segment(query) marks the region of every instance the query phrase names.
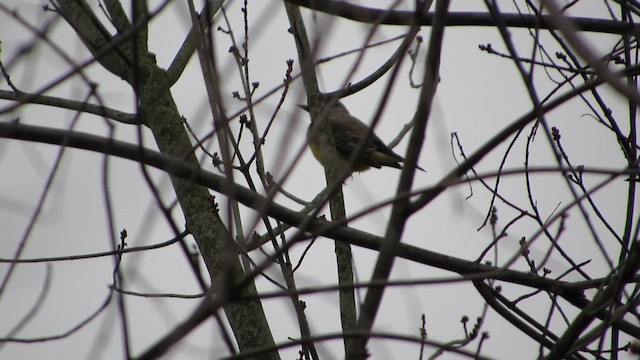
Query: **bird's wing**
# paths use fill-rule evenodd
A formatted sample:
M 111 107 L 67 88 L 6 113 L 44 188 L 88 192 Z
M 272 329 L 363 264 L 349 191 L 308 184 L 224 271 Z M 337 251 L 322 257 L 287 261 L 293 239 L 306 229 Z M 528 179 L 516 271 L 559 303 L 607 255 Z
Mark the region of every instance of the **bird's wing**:
M 383 142 L 377 135 L 373 134 L 372 139 L 372 140 L 375 145 L 378 152 L 382 153 L 391 157 L 398 161 L 403 161 L 404 159 L 402 156 L 396 153 Z
M 361 140 L 362 135 L 367 133 L 368 129 L 366 125 L 353 117 L 353 121 L 346 122 L 344 121 L 331 121 L 331 129 L 333 133 L 336 144 L 336 149 L 341 153 L 348 157 L 356 150 Z M 366 154 L 376 150 L 376 146 L 372 138 L 368 138 L 361 153 Z M 346 114 L 343 116 L 351 116 Z
M 351 117 L 350 121 L 332 121 L 331 126 L 336 144 L 336 150 L 344 157 L 348 158 L 357 149 L 363 135 L 368 133 L 369 129 L 367 125 L 349 115 L 342 115 Z M 366 141 L 358 159 L 358 161 L 379 169 L 382 166 L 390 166 L 400 168 L 398 163 L 404 159 L 401 156 L 395 153 L 377 136 L 373 134 Z

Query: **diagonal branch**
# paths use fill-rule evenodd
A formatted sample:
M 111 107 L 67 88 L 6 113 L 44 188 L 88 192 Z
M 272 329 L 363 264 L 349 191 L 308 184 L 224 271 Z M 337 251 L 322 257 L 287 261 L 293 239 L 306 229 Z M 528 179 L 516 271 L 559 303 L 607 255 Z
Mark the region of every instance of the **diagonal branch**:
M 414 119 L 415 123 L 410 138 L 410 143 L 396 193 L 400 194 L 410 192 L 413 182 L 419 151 L 425 139 L 425 133 L 428 120 L 439 77 L 440 57 L 445 27 L 444 22 L 441 20 L 436 22 L 431 34 L 429 46 L 429 51 L 425 60 L 425 71 L 422 91 Z M 409 198 L 403 198 L 396 201 L 393 205 L 385 236 L 385 241 L 381 244 L 380 252 L 372 276 L 372 281 L 383 281 L 388 280 L 395 260 L 396 247 L 400 244 L 406 223 L 410 214 L 411 203 Z M 358 322 L 357 329 L 366 333 L 371 332 L 376 316 L 380 306 L 385 288 L 381 286 L 369 288 L 364 300 Z M 353 346 L 348 349 L 347 359 L 359 359 L 365 356 L 365 349 L 368 339 L 364 337 L 354 339 Z M 449 0 L 439 0 L 436 5 L 436 13 L 442 20 L 448 11 Z M 416 13 L 427 11 L 431 4 L 431 0 L 422 2 L 416 2 Z M 415 20 L 412 24 L 412 31 L 416 27 Z
M 5 90 L 0 90 L 0 99 L 11 100 L 21 103 L 28 103 L 33 104 L 48 105 L 53 107 L 66 109 L 88 113 L 104 117 L 126 124 L 137 124 L 136 119 L 134 114 L 123 112 L 104 106 L 85 102 L 50 96 L 26 93 L 23 92 L 19 95 L 14 92 Z

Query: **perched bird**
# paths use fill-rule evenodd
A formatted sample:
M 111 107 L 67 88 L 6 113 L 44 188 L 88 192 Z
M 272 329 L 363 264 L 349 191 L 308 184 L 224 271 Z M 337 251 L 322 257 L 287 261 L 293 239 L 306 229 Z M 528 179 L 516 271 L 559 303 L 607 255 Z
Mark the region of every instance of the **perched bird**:
M 346 166 L 353 153 L 357 150 L 363 138 L 369 134 L 369 126 L 350 114 L 344 105 L 338 101 L 334 101 L 329 109 L 322 109 L 321 116 L 328 122 L 334 137 L 336 149 L 341 167 Z M 401 169 L 404 158 L 392 151 L 376 134 L 372 133 L 365 142 L 363 147 L 352 166 L 353 171 L 363 172 L 372 167 L 379 168 L 386 166 Z M 307 130 L 307 140 L 314 156 L 321 164 L 325 150 L 329 144 L 320 134 L 319 128 L 320 124 L 313 119 Z M 308 105 L 298 105 L 303 109 L 310 113 Z M 421 167 L 416 167 L 423 171 Z

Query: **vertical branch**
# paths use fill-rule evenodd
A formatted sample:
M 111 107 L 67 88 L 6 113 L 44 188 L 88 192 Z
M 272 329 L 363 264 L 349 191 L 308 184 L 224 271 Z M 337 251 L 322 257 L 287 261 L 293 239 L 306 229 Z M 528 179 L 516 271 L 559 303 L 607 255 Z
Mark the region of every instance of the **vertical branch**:
M 180 113 L 170 91 L 170 85 L 167 81 L 166 71 L 157 66 L 154 55 L 148 52 L 146 44 L 137 44 L 135 59 L 135 85 L 132 75 L 133 57 L 128 55 L 135 53 L 132 42 L 123 42 L 112 51 L 99 57 L 100 64 L 113 73 L 123 78 L 136 88 L 136 92 L 139 98 L 139 120 L 150 129 L 161 152 L 172 157 L 181 159 L 194 166 L 199 166 L 191 142 L 182 122 Z M 217 212 L 212 209 L 211 196 L 205 187 L 195 184 L 189 179 L 182 179 L 171 176 L 171 181 L 179 204 L 184 215 L 188 230 L 193 236 L 206 265 L 212 282 L 217 283 L 218 277 L 226 271 L 231 279 L 240 278 L 244 272 L 237 257 L 229 257 L 225 250 L 231 240 L 231 235 Z M 251 282 L 233 296 L 252 295 L 254 300 L 236 303 L 225 301 L 224 306 L 225 314 L 235 335 L 240 350 L 265 346 L 273 346 L 274 342 L 261 302 L 257 300 L 255 284 Z M 98 21 L 95 15 L 84 1 L 74 0 L 58 0 L 60 12 L 74 29 L 90 51 L 95 55 L 118 40 L 118 35 L 112 37 Z M 157 350 L 156 354 L 164 352 L 182 337 L 186 336 L 188 332 L 151 348 Z M 132 28 L 143 31 L 139 34 L 131 34 L 138 42 L 146 39 L 146 31 L 134 23 Z M 145 7 L 136 7 L 138 22 L 147 20 Z M 279 359 L 279 353 L 272 351 L 262 357 L 275 360 Z
M 234 182 L 229 137 L 232 136 L 229 127 L 229 122 L 222 106 L 222 97 L 219 86 L 219 79 L 215 63 L 215 55 L 212 42 L 206 41 L 192 1 L 189 1 L 189 5 L 197 51 L 199 57 L 214 121 L 214 125 L 220 146 L 224 165 L 226 184 L 229 189 L 233 188 Z M 248 306 L 244 303 L 229 303 L 224 306 L 225 312 L 236 337 L 241 351 L 249 348 L 274 344 L 274 340 L 263 309 L 259 300 L 250 301 Z M 228 293 L 229 285 L 243 276 L 244 272 L 234 247 L 232 235 L 225 227 L 225 236 L 217 239 L 219 255 L 216 271 L 217 284 L 221 286 L 216 295 L 224 297 L 235 297 L 239 295 Z M 233 219 L 233 214 L 238 214 L 237 204 L 233 191 L 229 191 L 229 223 L 241 221 L 239 217 Z M 243 294 L 257 295 L 257 290 L 254 282 L 250 282 L 242 291 Z M 275 350 L 264 355 L 268 359 L 279 359 L 279 355 Z
M 631 175 L 628 182 L 625 226 L 622 238 L 624 246 L 622 248 L 619 255 L 618 261 L 622 262 L 625 258 L 631 242 L 631 236 L 635 215 L 635 199 L 637 191 L 637 176 Z M 635 164 L 637 157 L 637 106 L 630 99 L 628 103 L 629 111 L 629 133 L 626 140 L 628 152 L 627 161 L 630 168 L 638 168 Z M 629 68 L 633 62 L 634 58 L 631 53 L 632 45 L 630 36 L 623 36 L 625 67 Z M 617 348 L 619 341 L 619 329 L 614 326 L 612 330 L 611 343 L 611 348 Z M 627 4 L 623 2 L 621 6 L 623 13 L 623 19 L 630 21 L 633 19 Z M 627 83 L 630 88 L 637 88 L 637 77 L 633 76 L 629 76 Z M 621 303 L 622 293 L 617 295 L 615 303 Z M 617 354 L 614 353 L 612 359 L 617 359 Z M 635 59 L 637 60 L 637 48 Z
M 346 215 L 343 192 L 341 187 L 343 170 L 338 165 L 338 157 L 332 132 L 327 121 L 322 121 L 323 111 L 320 104 L 326 104 L 326 100 L 322 98 L 319 88 L 312 54 L 302 16 L 298 7 L 285 3 L 285 7 L 288 15 L 299 56 L 305 89 L 307 93 L 307 100 L 311 110 L 311 116 L 322 124 L 319 136 L 325 137 L 330 145 L 324 155 L 323 165 L 327 184 L 335 190 L 330 192 L 330 208 L 332 221 L 346 220 Z M 351 287 L 354 283 L 352 255 L 350 244 L 336 241 L 335 249 L 338 277 L 338 282 L 341 287 L 339 292 L 340 314 L 343 332 L 355 328 L 356 320 L 355 290 Z M 345 352 L 352 340 L 344 338 Z

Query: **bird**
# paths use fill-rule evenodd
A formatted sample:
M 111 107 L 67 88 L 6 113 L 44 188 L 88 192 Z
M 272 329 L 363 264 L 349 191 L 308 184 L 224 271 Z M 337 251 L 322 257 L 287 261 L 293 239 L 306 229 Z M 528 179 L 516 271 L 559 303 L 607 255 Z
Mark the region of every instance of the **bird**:
M 363 138 L 370 133 L 353 165 L 351 171 L 362 172 L 372 168 L 390 167 L 399 169 L 403 168 L 403 163 L 405 159 L 390 148 L 374 133 L 369 131 L 369 126 L 350 114 L 347 108 L 339 100 L 326 103 L 329 108 L 322 109 L 320 115 L 324 120 L 328 122 L 334 138 L 340 168 L 347 166 L 352 155 L 359 147 Z M 329 145 L 320 133 L 320 121 L 312 119 L 306 134 L 309 146 L 315 158 L 322 164 L 326 147 Z M 310 113 L 309 105 L 297 105 L 302 109 Z M 424 171 L 421 167 L 415 166 L 419 170 Z

